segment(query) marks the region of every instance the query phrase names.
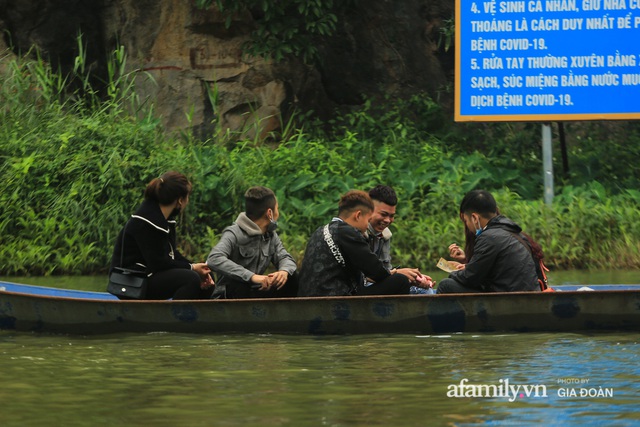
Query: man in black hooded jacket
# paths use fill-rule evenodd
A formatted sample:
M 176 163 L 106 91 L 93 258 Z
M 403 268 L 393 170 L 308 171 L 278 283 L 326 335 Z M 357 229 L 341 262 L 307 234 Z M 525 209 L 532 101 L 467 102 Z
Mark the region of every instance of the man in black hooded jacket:
M 495 200 L 489 192 L 482 190 L 475 190 L 466 194 L 460 205 L 460 216 L 466 228 L 476 234 L 472 258 L 459 270 L 452 272 L 448 278 L 443 280 L 438 287 L 437 293 L 499 292 L 540 291 L 535 265 L 530 249 L 526 247 L 526 241 L 521 234 L 522 228 L 506 217 L 498 214 Z

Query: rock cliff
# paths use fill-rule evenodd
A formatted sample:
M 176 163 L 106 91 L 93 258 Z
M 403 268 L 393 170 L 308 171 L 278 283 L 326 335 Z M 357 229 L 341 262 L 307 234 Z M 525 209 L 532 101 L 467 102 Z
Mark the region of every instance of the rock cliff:
M 169 129 L 193 128 L 206 135 L 217 125 L 223 130 L 243 132 L 247 137 L 262 136 L 279 129 L 295 106 L 326 117 L 338 106 L 359 105 L 365 98 L 387 93 L 404 96 L 423 91 L 434 95 L 452 80 L 453 49 L 446 53 L 439 42 L 442 23 L 453 16 L 453 1 L 388 0 L 358 1 L 340 13 L 336 34 L 319 41 L 320 65 L 310 66 L 294 59 L 278 63 L 242 55 L 242 46 L 254 24 L 251 14 L 235 16 L 232 25 L 227 29 L 222 15 L 214 10 L 200 10 L 189 0 L 0 0 L 0 28 L 5 36 L 3 42 L 17 54 L 28 52 L 33 46 L 64 72 L 70 71 L 78 51 L 76 36 L 81 33 L 87 48 L 87 63 L 98 81 L 106 76 L 105 58 L 116 46 L 123 45 L 128 55 L 128 68 L 137 72 L 137 90 L 141 97 L 154 99 L 159 113 Z

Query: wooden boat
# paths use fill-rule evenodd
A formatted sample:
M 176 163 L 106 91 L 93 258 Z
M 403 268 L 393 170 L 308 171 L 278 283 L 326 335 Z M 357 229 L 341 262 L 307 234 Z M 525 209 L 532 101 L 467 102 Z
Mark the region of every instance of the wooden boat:
M 558 292 L 379 296 L 229 300 L 156 301 L 120 301 L 106 293 L 68 290 L 0 282 L 0 329 L 7 330 L 74 334 L 95 334 L 129 332 L 233 333 L 318 334 L 355 334 L 376 333 L 437 334 L 460 332 L 571 332 L 597 330 L 640 331 L 640 285 L 601 285 L 593 287 L 594 291 L 577 291 L 576 287 L 558 287 Z

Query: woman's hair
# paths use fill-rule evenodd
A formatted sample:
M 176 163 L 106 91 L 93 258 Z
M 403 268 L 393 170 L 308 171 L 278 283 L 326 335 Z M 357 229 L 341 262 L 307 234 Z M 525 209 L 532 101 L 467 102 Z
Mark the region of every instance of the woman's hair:
M 341 196 L 338 208 L 338 216 L 344 214 L 348 215 L 360 208 L 362 211 L 371 212 L 375 209 L 371 198 L 366 192 L 359 190 L 351 190 Z
M 169 171 L 157 178 L 154 178 L 147 186 L 145 190 L 144 197 L 145 199 L 155 201 L 162 205 L 168 205 L 181 198 L 188 196 L 191 192 L 192 186 L 187 177 L 179 172 Z
M 531 248 L 534 259 L 539 260 L 543 260 L 544 258 L 544 254 L 541 245 L 536 241 L 529 235 L 523 232 L 520 233 L 526 238 L 526 239 L 529 243 Z
M 263 216 L 268 209 L 274 210 L 276 205 L 276 197 L 273 191 L 267 187 L 259 186 L 248 188 L 244 195 L 245 201 L 245 213 L 253 222 Z
M 474 253 L 474 248 L 476 236 L 474 232 L 466 227 L 464 227 L 465 231 L 465 245 L 464 249 L 465 257 L 465 264 L 470 261 Z

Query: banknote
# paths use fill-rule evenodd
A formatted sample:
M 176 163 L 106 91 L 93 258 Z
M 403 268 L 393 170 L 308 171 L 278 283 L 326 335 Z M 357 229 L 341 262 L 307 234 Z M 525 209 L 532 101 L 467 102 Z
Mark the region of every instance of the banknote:
M 440 269 L 448 273 L 456 270 L 456 267 L 457 263 L 450 261 L 443 259 L 445 258 L 440 258 L 436 266 Z

